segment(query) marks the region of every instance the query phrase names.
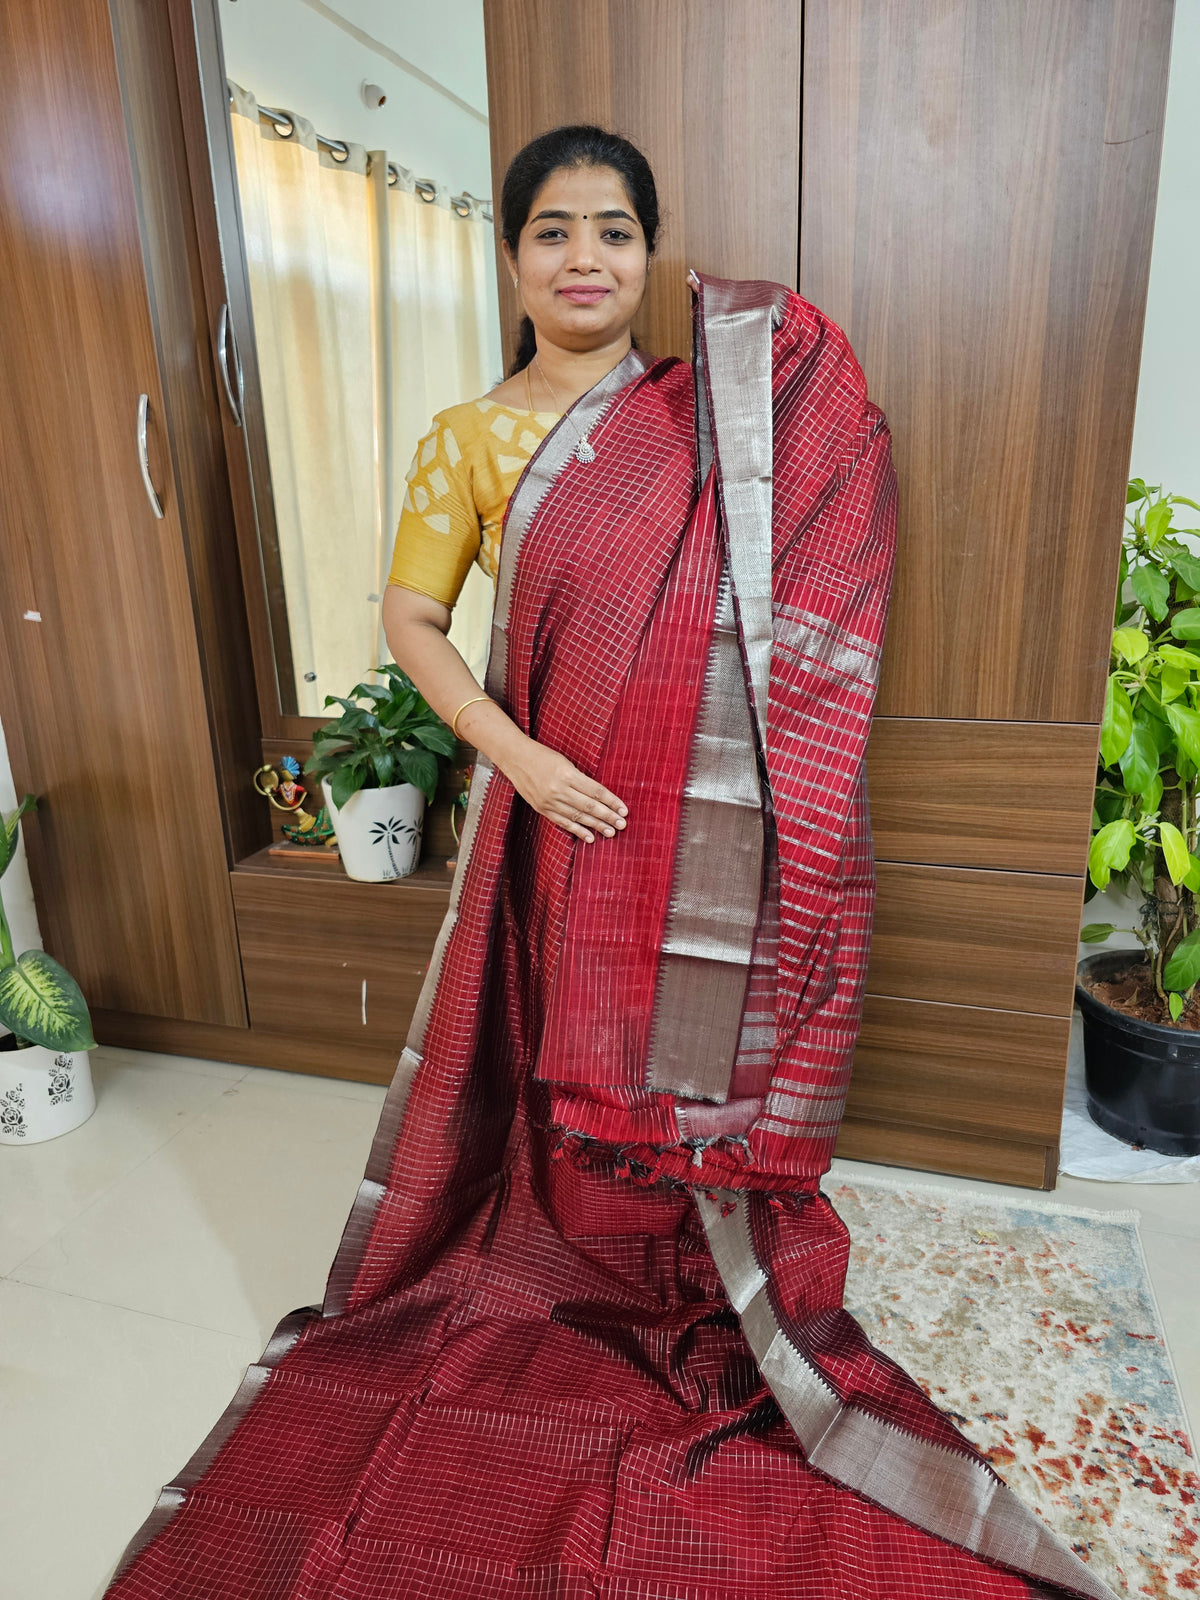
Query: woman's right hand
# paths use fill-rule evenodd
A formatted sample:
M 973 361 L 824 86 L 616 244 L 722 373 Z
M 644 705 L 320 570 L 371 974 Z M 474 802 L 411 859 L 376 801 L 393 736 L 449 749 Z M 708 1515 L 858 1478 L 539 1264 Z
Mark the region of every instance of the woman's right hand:
M 506 775 L 531 807 L 566 831 L 587 842 L 594 842 L 595 830 L 610 838 L 624 828 L 628 808 L 615 794 L 577 769 L 566 756 L 530 738 L 480 686 L 446 635 L 451 622 L 451 608 L 425 594 L 390 582 L 384 596 L 383 615 L 387 639 L 395 660 L 411 678 L 432 708 L 448 722 L 457 721 L 457 736 L 472 744 Z
M 594 842 L 594 829 L 607 837 L 612 837 L 626 826 L 627 807 L 614 793 L 582 772 L 563 754 L 526 737 L 522 745 L 504 761 L 503 770 L 518 792 L 532 808 L 568 832 L 587 842 Z

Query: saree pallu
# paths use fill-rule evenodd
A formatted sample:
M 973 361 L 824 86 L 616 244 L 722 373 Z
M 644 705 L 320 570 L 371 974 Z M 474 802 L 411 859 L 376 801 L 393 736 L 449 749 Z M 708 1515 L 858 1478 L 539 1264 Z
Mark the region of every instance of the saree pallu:
M 629 807 L 626 831 L 586 846 L 532 810 L 482 755 L 475 768 L 451 902 L 323 1303 L 286 1317 L 217 1426 L 134 1538 L 108 1594 L 111 1600 L 798 1600 L 1109 1595 L 841 1308 L 848 1235 L 819 1188 L 838 1130 L 861 1007 L 874 885 L 863 767 L 892 568 L 896 499 L 886 426 L 841 332 L 798 296 L 776 285 L 698 280 L 694 365 L 630 353 L 545 440 L 515 490 L 504 528 L 487 687 L 524 730 L 612 789 Z M 597 453 L 587 465 L 573 455 L 583 432 Z

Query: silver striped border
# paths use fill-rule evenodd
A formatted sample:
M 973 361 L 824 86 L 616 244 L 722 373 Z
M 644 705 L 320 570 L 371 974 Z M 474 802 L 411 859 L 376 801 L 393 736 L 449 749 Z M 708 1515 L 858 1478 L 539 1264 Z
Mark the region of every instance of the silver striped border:
M 687 1099 L 725 1103 L 737 1054 L 763 887 L 764 819 L 742 657 L 738 642 L 728 569 L 721 576 L 703 692 L 684 791 L 669 904 L 662 939 L 645 1074 L 647 1088 Z
M 645 1074 L 646 1087 L 681 1098 L 724 1103 L 728 1097 L 743 1026 L 745 1001 L 764 890 L 765 821 L 754 722 L 765 754 L 772 641 L 772 331 L 781 291 L 775 285 L 734 283 L 698 276 L 694 348 L 698 453 L 702 480 L 715 458 L 724 532 L 725 569 L 721 577 L 705 681 L 687 774 L 668 911 L 663 933 Z
M 698 329 L 706 387 L 706 406 L 710 412 L 727 538 L 728 556 L 749 675 L 750 690 L 762 751 L 767 750 L 767 716 L 773 630 L 772 601 L 773 465 L 772 332 L 781 319 L 786 290 L 775 284 L 711 279 L 700 276 Z
M 757 1198 L 743 1192 L 693 1190 L 715 1263 L 759 1368 L 812 1467 L 915 1526 L 983 1558 L 1093 1600 L 1118 1600 L 1113 1591 L 982 1463 L 914 1436 L 842 1400 L 787 1334 L 772 1305 L 769 1275 L 760 1262 L 753 1242 L 749 1210 Z

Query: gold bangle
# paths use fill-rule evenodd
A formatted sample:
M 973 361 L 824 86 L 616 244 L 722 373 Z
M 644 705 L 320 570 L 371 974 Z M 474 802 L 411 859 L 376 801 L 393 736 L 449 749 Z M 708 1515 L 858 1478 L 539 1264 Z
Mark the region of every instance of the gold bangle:
M 463 703 L 453 717 L 451 725 L 455 739 L 459 738 L 457 731 L 457 722 L 463 711 L 471 704 L 490 699 L 487 694 L 474 697 Z

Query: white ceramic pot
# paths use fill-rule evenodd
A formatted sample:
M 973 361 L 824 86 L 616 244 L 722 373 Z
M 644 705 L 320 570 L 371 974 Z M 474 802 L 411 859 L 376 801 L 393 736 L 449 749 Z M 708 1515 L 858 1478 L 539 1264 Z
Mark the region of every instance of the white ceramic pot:
M 341 861 L 348 875 L 363 882 L 385 882 L 411 874 L 418 864 L 426 799 L 422 790 L 409 783 L 381 788 L 364 788 L 353 795 L 341 809 L 334 804 L 328 779 L 321 780 L 326 805 L 337 839 Z
M 2 1048 L 10 1039 L 0 1040 L 0 1144 L 27 1145 L 52 1139 L 78 1127 L 89 1118 L 96 1107 L 88 1052 L 57 1052 L 33 1044 L 20 1049 Z

